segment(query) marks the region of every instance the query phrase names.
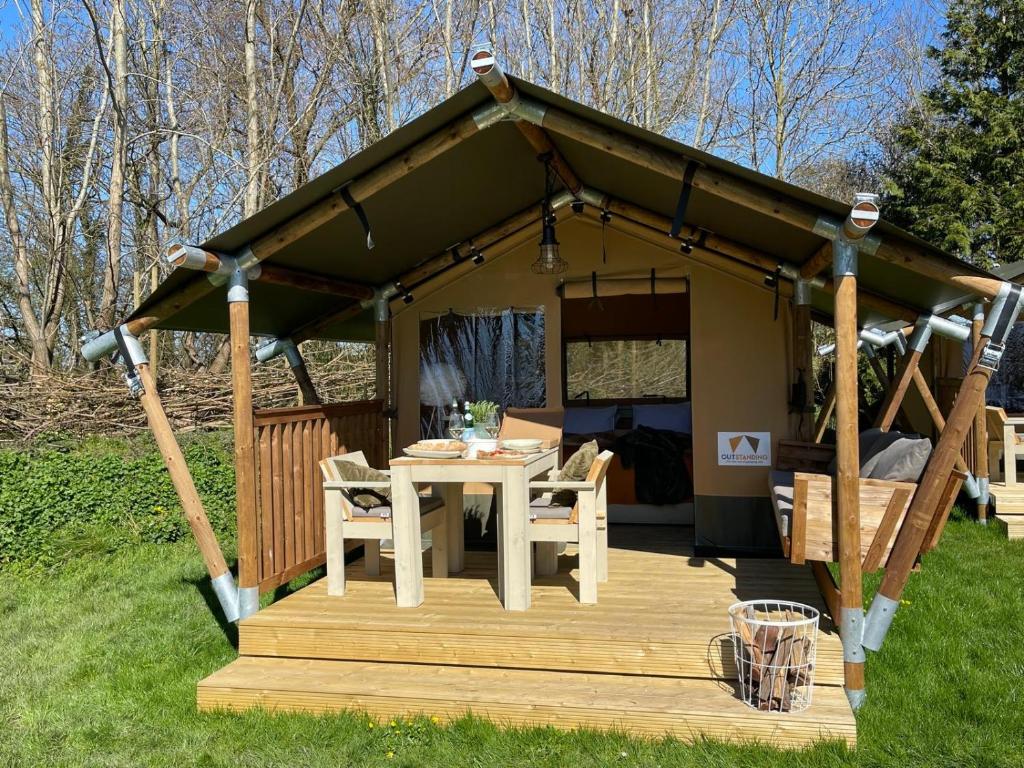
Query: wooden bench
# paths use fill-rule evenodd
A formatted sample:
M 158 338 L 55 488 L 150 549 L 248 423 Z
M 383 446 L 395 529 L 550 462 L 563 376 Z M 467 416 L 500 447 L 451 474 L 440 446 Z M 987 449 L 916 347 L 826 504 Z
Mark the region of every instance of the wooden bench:
M 782 440 L 777 444 L 776 469 L 769 474 L 769 488 L 784 553 L 795 565 L 809 561 L 837 562 L 839 555 L 832 500 L 833 477 L 826 472 L 835 452 L 835 446 Z M 918 487 L 914 483 L 860 478 L 861 553 L 864 571 L 874 571 L 885 564 L 900 526 Z M 944 488 L 921 550 L 922 555 L 937 544 L 965 475 L 954 469 Z
M 1016 461 L 1018 457 L 1024 456 L 1024 433 L 1017 432 L 1017 428 L 1024 425 L 1024 417 L 1016 416 L 1010 418 L 1002 407 L 986 406 L 986 425 L 988 436 L 988 451 L 990 475 L 993 480 L 1002 480 L 1007 487 L 1017 485 L 1017 472 Z

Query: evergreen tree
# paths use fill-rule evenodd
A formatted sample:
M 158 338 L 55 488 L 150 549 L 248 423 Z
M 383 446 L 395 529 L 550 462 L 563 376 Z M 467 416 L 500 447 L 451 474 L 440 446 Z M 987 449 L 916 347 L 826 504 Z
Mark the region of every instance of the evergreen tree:
M 929 51 L 938 68 L 938 82 L 922 95 L 921 105 L 895 126 L 887 152 L 885 190 L 886 216 L 939 247 L 982 266 L 1024 259 L 1024 8 L 1024 0 L 950 0 L 942 47 Z

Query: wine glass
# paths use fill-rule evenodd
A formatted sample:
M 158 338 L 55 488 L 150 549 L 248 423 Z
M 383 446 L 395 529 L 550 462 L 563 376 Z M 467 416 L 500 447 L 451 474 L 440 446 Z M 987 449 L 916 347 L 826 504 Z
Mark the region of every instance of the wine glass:
M 500 431 L 500 424 L 497 413 L 496 411 L 489 411 L 483 418 L 482 425 L 491 439 L 495 439 Z
M 465 429 L 465 422 L 462 414 L 457 411 L 453 411 L 449 417 L 448 426 L 448 434 L 455 440 L 461 439 Z

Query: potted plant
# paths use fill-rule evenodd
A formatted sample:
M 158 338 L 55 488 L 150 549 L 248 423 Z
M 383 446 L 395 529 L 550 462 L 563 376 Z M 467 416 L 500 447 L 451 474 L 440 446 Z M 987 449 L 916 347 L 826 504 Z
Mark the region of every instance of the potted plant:
M 467 403 L 466 409 L 473 419 L 475 437 L 481 439 L 495 439 L 497 431 L 497 419 L 498 405 L 490 401 L 485 400 Z

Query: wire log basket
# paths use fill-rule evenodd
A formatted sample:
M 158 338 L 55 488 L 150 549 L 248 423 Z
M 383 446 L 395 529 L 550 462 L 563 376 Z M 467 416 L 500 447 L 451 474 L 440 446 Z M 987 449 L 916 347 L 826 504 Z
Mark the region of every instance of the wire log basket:
M 819 613 L 814 607 L 794 602 L 771 600 L 753 600 L 736 603 L 729 608 L 730 623 L 741 696 L 750 707 L 764 712 L 799 712 L 811 706 Z

